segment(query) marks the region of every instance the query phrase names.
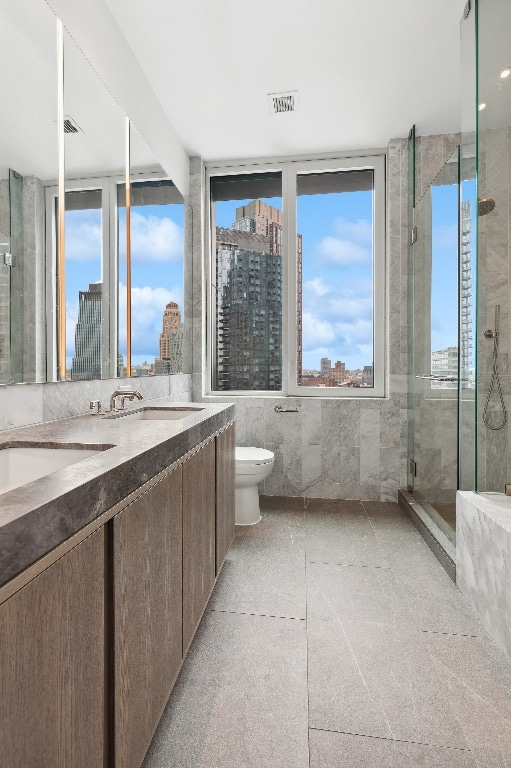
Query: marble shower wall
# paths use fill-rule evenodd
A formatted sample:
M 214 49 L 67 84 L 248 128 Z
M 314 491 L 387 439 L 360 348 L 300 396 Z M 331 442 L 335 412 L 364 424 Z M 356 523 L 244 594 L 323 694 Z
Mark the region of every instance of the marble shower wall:
M 191 320 L 193 371 L 193 399 L 220 402 L 236 402 L 237 445 L 253 445 L 271 450 L 275 453 L 274 469 L 261 490 L 264 494 L 324 498 L 396 500 L 398 488 L 406 484 L 407 432 L 407 264 L 408 257 L 407 184 L 408 163 L 406 139 L 396 139 L 389 142 L 387 176 L 388 197 L 387 216 L 387 353 L 387 398 L 285 398 L 286 407 L 298 407 L 298 413 L 275 413 L 274 406 L 283 400 L 277 397 L 208 397 L 203 394 L 206 390 L 205 319 L 204 277 L 207 259 L 203 254 L 204 235 L 202 201 L 204 197 L 204 172 L 200 158 L 191 158 L 189 216 L 193 224 L 193 240 L 188 251 L 192 256 L 190 268 L 193 278 L 186 314 Z
M 459 144 L 460 142 L 460 133 L 450 133 L 425 136 L 416 136 L 415 163 L 416 202 L 417 203 L 431 185 L 435 178 Z
M 505 483 L 511 482 L 511 254 L 510 222 L 511 218 L 511 128 L 480 131 L 478 162 L 479 197 L 495 199 L 495 210 L 478 218 L 478 445 L 478 490 L 503 492 Z M 500 324 L 498 366 L 509 421 L 503 429 L 491 431 L 483 423 L 483 411 L 491 380 L 493 342 L 484 337 L 484 329 L 494 329 L 495 319 L 495 306 L 500 303 Z M 490 405 L 490 424 L 497 425 L 501 413 L 498 394 L 494 385 Z

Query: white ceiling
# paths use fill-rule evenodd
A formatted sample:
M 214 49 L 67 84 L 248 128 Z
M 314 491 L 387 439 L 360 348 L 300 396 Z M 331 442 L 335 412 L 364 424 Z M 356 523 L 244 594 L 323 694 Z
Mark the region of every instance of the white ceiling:
M 414 122 L 420 135 L 460 130 L 460 22 L 465 0 L 326 0 L 199 0 L 105 0 L 187 152 L 211 159 L 277 156 L 386 146 L 389 138 L 405 136 Z M 292 114 L 270 115 L 267 94 L 289 90 L 299 91 L 299 110 Z

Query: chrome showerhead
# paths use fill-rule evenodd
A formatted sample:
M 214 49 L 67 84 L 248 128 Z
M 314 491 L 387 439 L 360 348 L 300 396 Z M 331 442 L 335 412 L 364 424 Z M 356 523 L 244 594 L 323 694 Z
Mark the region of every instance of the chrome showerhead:
M 478 203 L 478 215 L 483 216 L 494 210 L 495 206 L 495 200 L 491 198 L 479 198 Z

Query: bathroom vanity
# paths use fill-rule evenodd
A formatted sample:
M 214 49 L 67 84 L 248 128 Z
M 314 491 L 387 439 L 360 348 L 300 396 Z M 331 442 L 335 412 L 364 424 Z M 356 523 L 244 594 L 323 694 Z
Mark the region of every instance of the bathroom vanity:
M 57 450 L 98 450 L 94 455 L 0 495 L 0 751 L 8 768 L 139 768 L 160 718 L 223 563 L 234 534 L 234 406 L 144 402 L 130 411 L 153 408 L 187 409 L 183 418 L 82 416 L 0 433 L 0 457 L 6 448 L 35 447 Z

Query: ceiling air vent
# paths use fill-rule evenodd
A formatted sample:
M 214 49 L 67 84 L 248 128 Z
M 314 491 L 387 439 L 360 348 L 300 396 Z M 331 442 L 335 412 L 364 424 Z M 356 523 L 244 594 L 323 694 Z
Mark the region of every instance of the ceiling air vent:
M 64 133 L 69 134 L 73 134 L 77 133 L 81 130 L 76 122 L 69 116 L 64 116 Z
M 268 94 L 271 114 L 287 113 L 296 111 L 298 107 L 298 91 L 291 91 L 293 92 L 288 92 Z

